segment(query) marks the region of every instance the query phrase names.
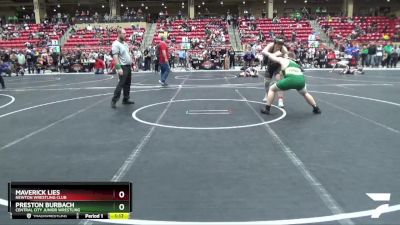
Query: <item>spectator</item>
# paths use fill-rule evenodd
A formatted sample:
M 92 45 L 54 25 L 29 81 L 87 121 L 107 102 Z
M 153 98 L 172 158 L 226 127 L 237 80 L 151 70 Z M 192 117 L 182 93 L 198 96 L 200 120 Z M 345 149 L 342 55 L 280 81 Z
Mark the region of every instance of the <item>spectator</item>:
M 235 64 L 235 56 L 236 54 L 233 48 L 231 47 L 233 46 L 231 46 L 228 52 L 229 58 L 229 68 L 233 68 L 234 70 Z
M 280 21 L 278 17 L 276 16 L 275 16 L 272 21 L 273 25 L 274 24 L 280 23 Z
M 214 60 L 216 59 L 218 54 L 217 55 L 217 51 L 213 48 L 210 53 L 210 57 L 213 61 Z
M 327 64 L 327 58 L 326 51 L 324 50 L 320 50 L 318 51 L 319 53 L 319 58 L 317 59 L 318 61 L 319 68 L 325 68 Z
M 372 43 L 368 48 L 367 65 L 367 66 L 371 66 L 372 67 L 376 66 L 376 56 L 377 48 L 375 44 L 376 43 Z
M 258 41 L 263 42 L 265 41 L 265 36 L 262 30 L 260 29 L 258 33 Z
M 145 57 L 144 62 L 144 70 L 146 71 L 150 70 L 151 60 L 151 56 L 149 48 L 146 48 L 143 53 L 144 57 Z
M 389 34 L 383 34 L 383 40 L 386 41 L 390 40 L 390 38 Z
M 388 69 L 391 63 L 392 58 L 393 48 L 392 44 L 388 43 L 387 44 L 384 48 L 384 53 L 386 57 L 386 58 L 382 63 L 383 68 L 386 64 L 386 66 Z
M 36 66 L 37 74 L 40 74 L 40 71 L 43 70 L 43 75 L 45 72 L 45 62 L 43 58 L 44 57 L 39 57 L 41 56 L 37 57 Z
M 297 33 L 294 29 L 292 32 L 291 40 L 292 42 L 296 42 Z
M 160 42 L 158 47 L 159 51 L 158 50 L 160 69 L 161 67 L 161 77 L 159 81 L 159 82 L 163 87 L 167 86 L 166 80 L 167 80 L 170 70 L 169 63 L 168 65 L 169 59 L 169 52 L 167 44 L 165 42 L 166 39 L 165 36 L 161 36 L 161 42 Z
M 392 67 L 397 67 L 397 64 L 399 60 L 400 53 L 400 49 L 398 45 L 397 44 L 393 50 L 392 54 L 391 58 L 392 56 L 391 67 L 394 68 Z
M 380 44 L 379 44 L 376 49 L 376 65 L 378 68 L 380 64 L 381 65 L 383 58 L 383 46 Z
M 277 16 L 278 13 L 276 9 L 274 9 L 273 12 L 273 18 Z
M 101 58 L 100 57 L 96 58 L 96 59 L 94 67 L 95 69 L 95 74 L 104 74 L 104 73 L 106 66 L 104 60 Z
M 26 59 L 24 54 L 22 54 L 22 50 L 21 52 L 20 50 L 17 56 L 16 72 L 15 70 L 17 77 L 19 74 L 23 76 L 24 74 L 24 68 L 26 64 Z
M 172 50 L 170 52 L 169 64 L 170 68 L 175 68 L 175 52 L 176 51 Z
M 255 55 L 250 51 L 250 47 L 248 47 L 246 52 L 245 52 L 243 57 L 244 63 L 244 67 L 246 68 L 251 67 L 254 61 L 255 57 Z
M 263 19 L 266 18 L 266 13 L 265 9 L 263 9 L 261 15 L 262 13 L 262 17 Z
M 2 73 L 4 73 L 8 75 L 9 76 L 11 76 L 11 68 L 9 63 L 7 63 L 0 59 L 0 77 Z M 2 86 L 3 90 L 5 88 L 4 81 L 2 82 Z M 1 80 L 3 80 L 2 77 Z
M 158 46 L 153 46 L 153 48 L 154 54 L 152 59 L 153 61 L 154 68 L 154 72 L 157 73 L 159 72 L 159 53 Z
M 362 67 L 366 67 L 365 66 L 367 62 L 368 51 L 368 47 L 365 45 L 364 45 L 361 51 L 361 61 Z
M 186 50 L 182 49 L 178 52 L 179 59 L 179 63 L 181 67 L 186 67 Z

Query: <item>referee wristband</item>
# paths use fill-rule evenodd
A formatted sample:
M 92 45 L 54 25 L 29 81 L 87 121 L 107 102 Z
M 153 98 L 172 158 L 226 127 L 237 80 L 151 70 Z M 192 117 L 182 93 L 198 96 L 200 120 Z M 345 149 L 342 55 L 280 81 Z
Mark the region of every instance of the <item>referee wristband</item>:
M 122 68 L 121 64 L 117 64 L 116 67 L 116 69 L 122 69 Z

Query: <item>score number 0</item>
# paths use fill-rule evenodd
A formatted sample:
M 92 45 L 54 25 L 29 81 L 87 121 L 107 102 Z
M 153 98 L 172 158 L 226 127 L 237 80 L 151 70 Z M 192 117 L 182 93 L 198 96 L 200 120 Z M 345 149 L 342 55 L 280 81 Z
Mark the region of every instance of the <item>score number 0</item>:
M 120 191 L 118 194 L 118 196 L 121 200 L 122 199 L 125 197 L 125 192 L 124 191 Z M 121 203 L 118 207 L 120 211 L 123 211 L 125 209 L 125 205 Z

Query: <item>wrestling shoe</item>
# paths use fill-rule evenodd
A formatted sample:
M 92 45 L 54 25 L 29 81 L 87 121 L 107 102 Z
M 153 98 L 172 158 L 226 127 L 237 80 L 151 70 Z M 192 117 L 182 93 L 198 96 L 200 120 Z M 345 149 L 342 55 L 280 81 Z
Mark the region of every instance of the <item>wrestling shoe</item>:
M 318 106 L 314 106 L 316 107 L 313 107 L 313 113 L 316 114 L 321 114 L 321 111 Z
M 167 83 L 161 81 L 161 80 L 158 81 L 159 83 L 162 87 L 165 87 L 169 84 L 165 84 Z
M 284 108 L 284 106 L 283 99 L 279 98 L 278 101 L 278 107 L 280 108 Z
M 271 106 L 266 105 L 265 108 L 263 108 L 260 110 L 262 114 L 270 114 L 270 108 Z
M 134 104 L 134 102 L 129 100 L 126 100 L 122 101 L 122 104 L 126 105 L 130 105 Z

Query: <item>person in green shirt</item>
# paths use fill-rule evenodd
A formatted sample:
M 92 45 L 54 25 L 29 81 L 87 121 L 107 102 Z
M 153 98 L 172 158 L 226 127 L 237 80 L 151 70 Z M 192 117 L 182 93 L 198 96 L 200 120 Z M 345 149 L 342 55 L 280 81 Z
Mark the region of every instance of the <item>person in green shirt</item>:
M 387 43 L 387 44 L 383 49 L 385 57 L 383 61 L 382 62 L 382 66 L 384 67 L 386 65 L 388 69 L 391 62 L 391 58 L 392 58 L 391 56 L 393 52 L 393 46 L 389 43 Z
M 13 15 L 15 16 L 11 16 L 7 17 L 7 19 L 9 23 L 16 23 L 18 20 L 17 16 Z
M 292 89 L 298 90 L 296 91 L 303 96 L 309 105 L 313 106 L 313 114 L 320 114 L 321 112 L 314 99 L 312 95 L 309 94 L 306 88 L 305 78 L 303 73 L 299 65 L 294 61 L 296 55 L 292 52 L 289 52 L 287 57 L 277 57 L 274 53 L 266 52 L 264 54 L 272 61 L 280 64 L 280 69 L 283 75 L 284 75 L 284 79 L 280 80 L 269 88 L 266 106 L 261 109 L 261 113 L 266 114 L 270 114 L 270 109 L 275 96 L 278 91 L 284 91 Z
M 320 7 L 317 7 L 315 11 L 315 12 L 317 16 L 321 16 L 321 11 Z
M 365 66 L 367 61 L 365 60 L 367 60 L 368 52 L 368 47 L 365 45 L 364 45 L 361 51 L 361 63 L 363 68 Z
M 21 49 L 17 55 L 16 73 L 16 75 L 17 77 L 20 73 L 23 77 L 24 75 L 24 71 L 26 70 L 24 70 L 26 63 L 26 58 L 24 54 L 23 55 L 22 51 Z

